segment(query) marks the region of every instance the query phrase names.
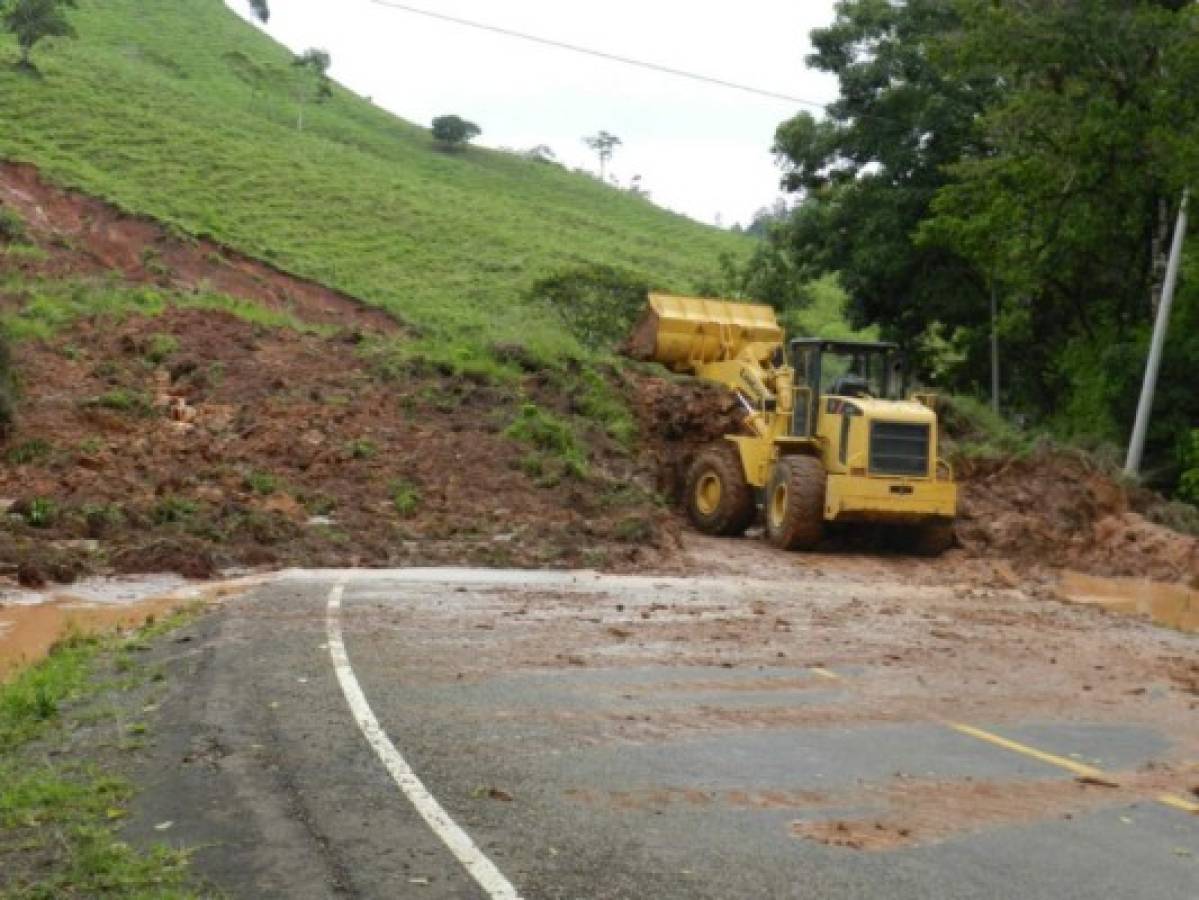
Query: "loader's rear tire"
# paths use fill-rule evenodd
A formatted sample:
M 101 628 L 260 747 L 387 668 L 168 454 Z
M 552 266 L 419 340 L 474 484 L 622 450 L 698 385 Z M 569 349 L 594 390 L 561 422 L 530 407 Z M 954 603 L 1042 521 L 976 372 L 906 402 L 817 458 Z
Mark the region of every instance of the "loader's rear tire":
M 689 517 L 696 528 L 705 533 L 720 536 L 735 536 L 743 534 L 752 523 L 756 514 L 756 506 L 753 492 L 746 479 L 739 452 L 733 444 L 726 441 L 709 447 L 700 453 L 689 468 L 686 483 L 686 505 Z
M 939 556 L 953 547 L 956 541 L 952 520 L 933 520 L 913 527 L 906 536 L 905 545 L 908 551 L 919 556 L 934 557 Z
M 810 550 L 818 546 L 823 537 L 826 473 L 820 461 L 808 456 L 782 457 L 776 464 L 767 486 L 765 505 L 766 533 L 771 543 L 784 550 Z

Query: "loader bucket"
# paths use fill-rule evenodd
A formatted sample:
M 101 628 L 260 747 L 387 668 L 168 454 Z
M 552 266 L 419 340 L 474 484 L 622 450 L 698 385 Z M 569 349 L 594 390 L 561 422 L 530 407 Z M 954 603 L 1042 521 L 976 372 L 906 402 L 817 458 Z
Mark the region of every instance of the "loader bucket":
M 629 338 L 628 351 L 633 358 L 661 363 L 676 371 L 685 371 L 702 365 L 740 358 L 765 362 L 783 342 L 783 332 L 771 307 L 712 299 L 683 297 L 651 293 L 647 309 Z

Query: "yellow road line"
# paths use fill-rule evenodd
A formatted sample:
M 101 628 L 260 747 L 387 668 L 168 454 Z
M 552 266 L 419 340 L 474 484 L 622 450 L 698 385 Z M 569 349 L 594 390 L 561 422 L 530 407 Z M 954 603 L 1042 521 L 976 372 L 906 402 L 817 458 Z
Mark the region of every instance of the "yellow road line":
M 1160 803 L 1194 814 L 1199 814 L 1199 803 L 1194 803 L 1176 795 L 1168 794 L 1163 794 L 1154 798 Z
M 1098 769 L 1067 758 L 1048 753 L 966 724 L 946 722 L 947 726 L 963 734 L 976 738 L 1072 772 L 1079 776 L 1095 778 L 1106 778 L 1105 773 Z
M 817 666 L 813 666 L 808 669 L 818 676 L 831 680 L 841 680 L 841 676 L 823 667 Z
M 1101 779 L 1105 782 L 1114 783 L 1113 779 L 1101 770 L 1067 758 L 1048 753 L 975 727 L 961 723 L 945 722 L 944 724 L 955 731 L 1058 767 L 1080 776 Z M 1193 814 L 1199 814 L 1199 804 L 1173 794 L 1162 794 L 1155 797 L 1156 802 Z

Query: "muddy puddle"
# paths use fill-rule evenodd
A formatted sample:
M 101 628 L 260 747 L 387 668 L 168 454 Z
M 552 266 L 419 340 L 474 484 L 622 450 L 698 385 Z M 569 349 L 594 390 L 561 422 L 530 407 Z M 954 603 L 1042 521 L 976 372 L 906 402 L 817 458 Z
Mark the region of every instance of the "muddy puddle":
M 1199 591 L 1181 584 L 1158 582 L 1147 579 L 1098 577 L 1067 571 L 1061 578 L 1059 592 L 1063 598 L 1071 602 L 1098 606 L 1116 613 L 1147 617 L 1159 624 L 1186 632 L 1199 633 Z
M 70 593 L 49 594 L 16 590 L 0 592 L 0 683 L 12 677 L 23 668 L 44 658 L 54 645 L 69 633 L 98 634 L 138 628 L 168 616 L 175 611 L 196 602 L 211 602 L 241 592 L 252 579 L 243 579 L 216 585 L 195 585 L 174 576 L 148 576 L 123 579 L 91 579 L 72 587 Z

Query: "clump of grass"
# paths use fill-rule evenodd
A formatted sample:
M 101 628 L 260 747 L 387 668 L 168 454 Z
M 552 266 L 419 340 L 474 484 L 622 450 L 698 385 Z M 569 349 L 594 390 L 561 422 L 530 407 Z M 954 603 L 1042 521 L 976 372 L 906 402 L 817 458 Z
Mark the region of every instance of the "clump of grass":
M 558 463 L 568 475 L 578 478 L 585 478 L 587 474 L 587 464 L 585 455 L 574 430 L 568 422 L 532 403 L 523 403 L 516 418 L 503 432 L 506 437 L 527 444 L 544 456 Z
M 51 499 L 42 497 L 35 497 L 29 502 L 24 514 L 25 521 L 32 527 L 41 528 L 48 528 L 56 522 L 59 514 L 59 509 L 56 503 Z
M 80 511 L 90 538 L 100 538 L 125 522 L 125 514 L 119 505 L 107 503 L 85 504 Z
M 148 417 L 153 415 L 154 411 L 153 405 L 149 397 L 140 391 L 124 388 L 115 388 L 100 395 L 84 400 L 84 406 L 134 414 L 139 416 Z
M 558 385 L 565 395 L 570 398 L 573 410 L 579 415 L 594 422 L 621 446 L 627 449 L 634 447 L 638 433 L 637 424 L 627 404 L 604 376 L 594 368 L 587 367 L 577 374 L 565 376 L 557 380 Z
M 160 365 L 178 351 L 179 341 L 172 335 L 159 333 L 152 335 L 144 352 L 144 356 L 151 364 Z
M 24 242 L 26 238 L 26 229 L 24 219 L 13 210 L 5 206 L 0 206 L 0 243 L 11 244 L 18 244 Z
M 23 465 L 45 461 L 50 455 L 52 448 L 49 442 L 40 438 L 32 438 L 8 449 L 5 454 L 6 461 L 13 465 Z
M 363 438 L 352 440 L 347 446 L 347 450 L 351 458 L 357 460 L 367 460 L 372 458 L 377 455 L 378 449 L 377 445 L 369 439 Z
M 159 499 L 154 505 L 151 511 L 151 519 L 157 525 L 180 524 L 186 523 L 192 520 L 199 510 L 199 505 L 194 501 L 174 495 L 167 495 Z
M 418 487 L 410 481 L 403 479 L 397 479 L 391 483 L 390 488 L 392 503 L 397 513 L 403 518 L 408 518 L 414 515 L 420 508 L 422 501 L 422 496 Z
M 278 479 L 273 474 L 256 470 L 246 474 L 243 480 L 243 484 L 246 489 L 263 496 L 268 496 L 275 493 L 278 489 L 279 485 Z

